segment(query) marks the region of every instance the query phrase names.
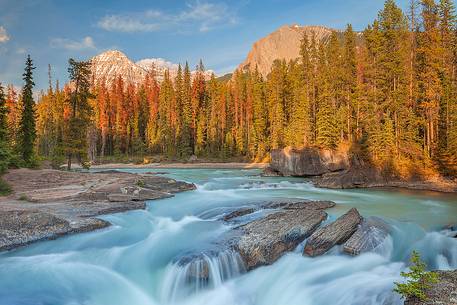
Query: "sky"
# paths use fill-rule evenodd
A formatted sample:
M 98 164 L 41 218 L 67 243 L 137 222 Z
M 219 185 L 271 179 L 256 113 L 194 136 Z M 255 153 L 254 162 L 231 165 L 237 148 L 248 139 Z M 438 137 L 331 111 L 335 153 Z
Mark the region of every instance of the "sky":
M 0 83 L 22 86 L 22 76 L 26 55 L 30 54 L 36 66 L 34 74 L 37 91 L 48 87 L 48 63 L 52 68 L 52 77 L 63 83 L 67 81 L 67 67 L 68 59 L 88 60 L 93 56 L 110 49 L 116 49 L 121 51 L 134 61 L 146 58 L 162 58 L 175 63 L 183 63 L 187 60 L 193 67 L 201 58 L 207 69 L 213 69 L 218 76 L 231 72 L 244 60 L 253 43 L 285 24 L 314 25 L 321 25 L 343 30 L 349 22 L 357 30 L 362 30 L 376 18 L 378 12 L 383 6 L 384 0 L 186 0 L 148 0 L 136 1 L 106 0 L 0 0 Z M 406 10 L 408 0 L 396 0 L 399 6 Z

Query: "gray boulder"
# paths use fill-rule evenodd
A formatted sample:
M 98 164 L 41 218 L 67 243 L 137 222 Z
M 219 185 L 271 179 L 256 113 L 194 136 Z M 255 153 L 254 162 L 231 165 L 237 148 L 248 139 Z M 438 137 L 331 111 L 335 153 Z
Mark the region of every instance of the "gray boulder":
M 336 245 L 342 244 L 348 240 L 357 229 L 359 224 L 362 222 L 362 217 L 357 210 L 357 209 L 353 208 L 340 217 L 334 222 L 324 227 L 320 228 L 309 237 L 304 248 L 304 254 L 312 257 L 324 254 L 326 252 Z
M 353 255 L 358 255 L 362 253 L 371 251 L 375 249 L 382 244 L 389 235 L 390 229 L 389 225 L 379 218 L 375 217 L 370 217 L 363 220 L 361 225 L 360 225 L 355 233 L 344 243 L 343 247 L 343 251 L 348 254 Z
M 291 210 L 285 210 L 269 215 L 266 217 L 249 223 L 240 227 L 242 234 L 235 247 L 242 257 L 247 269 L 250 270 L 262 265 L 267 265 L 271 264 L 281 257 L 285 252 L 293 250 L 298 244 L 315 231 L 320 224 L 327 218 L 327 214 L 321 210 L 303 209 L 295 209 Z
M 276 149 L 271 152 L 271 159 L 270 168 L 267 173 L 276 172 L 286 176 L 318 176 L 326 173 L 344 170 L 349 168 L 349 164 L 347 154 L 337 152 L 329 150 L 325 150 L 316 148 L 310 148 L 296 149 L 289 147 L 282 149 Z

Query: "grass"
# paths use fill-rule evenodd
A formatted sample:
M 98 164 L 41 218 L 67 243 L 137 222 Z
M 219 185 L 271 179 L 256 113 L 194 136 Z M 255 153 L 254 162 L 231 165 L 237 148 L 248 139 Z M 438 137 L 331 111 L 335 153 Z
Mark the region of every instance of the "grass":
M 12 193 L 12 189 L 11 188 L 5 181 L 0 178 L 0 196 L 4 196 L 8 195 Z
M 23 201 L 29 201 L 29 198 L 24 194 L 22 194 L 18 199 L 18 200 Z

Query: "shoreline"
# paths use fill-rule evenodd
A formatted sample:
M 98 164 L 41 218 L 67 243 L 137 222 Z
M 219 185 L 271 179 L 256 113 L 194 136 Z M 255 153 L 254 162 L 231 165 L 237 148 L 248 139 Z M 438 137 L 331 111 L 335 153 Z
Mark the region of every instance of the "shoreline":
M 174 162 L 170 163 L 155 163 L 145 164 L 123 163 L 118 163 L 96 164 L 91 166 L 91 169 L 148 169 L 169 168 L 180 169 L 178 168 L 187 169 L 262 169 L 268 167 L 269 163 L 254 163 L 232 162 L 203 162 L 187 163 Z M 78 164 L 71 167 L 74 169 L 82 169 L 82 167 Z

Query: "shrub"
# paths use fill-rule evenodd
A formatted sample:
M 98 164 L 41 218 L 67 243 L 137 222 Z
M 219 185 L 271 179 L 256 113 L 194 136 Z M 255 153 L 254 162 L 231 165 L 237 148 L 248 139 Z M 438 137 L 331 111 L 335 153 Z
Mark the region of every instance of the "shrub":
M 395 283 L 396 287 L 395 287 L 394 291 L 400 294 L 403 298 L 414 297 L 418 298 L 420 300 L 425 301 L 427 298 L 425 291 L 430 288 L 432 283 L 437 283 L 439 279 L 437 273 L 433 272 L 426 272 L 426 264 L 422 261 L 418 252 L 414 250 L 410 260 L 412 265 L 409 267 L 410 271 L 408 272 L 401 272 L 401 276 L 408 280 L 404 283 Z
M 11 187 L 3 180 L 0 177 L 0 196 L 4 196 L 9 195 L 12 191 Z

